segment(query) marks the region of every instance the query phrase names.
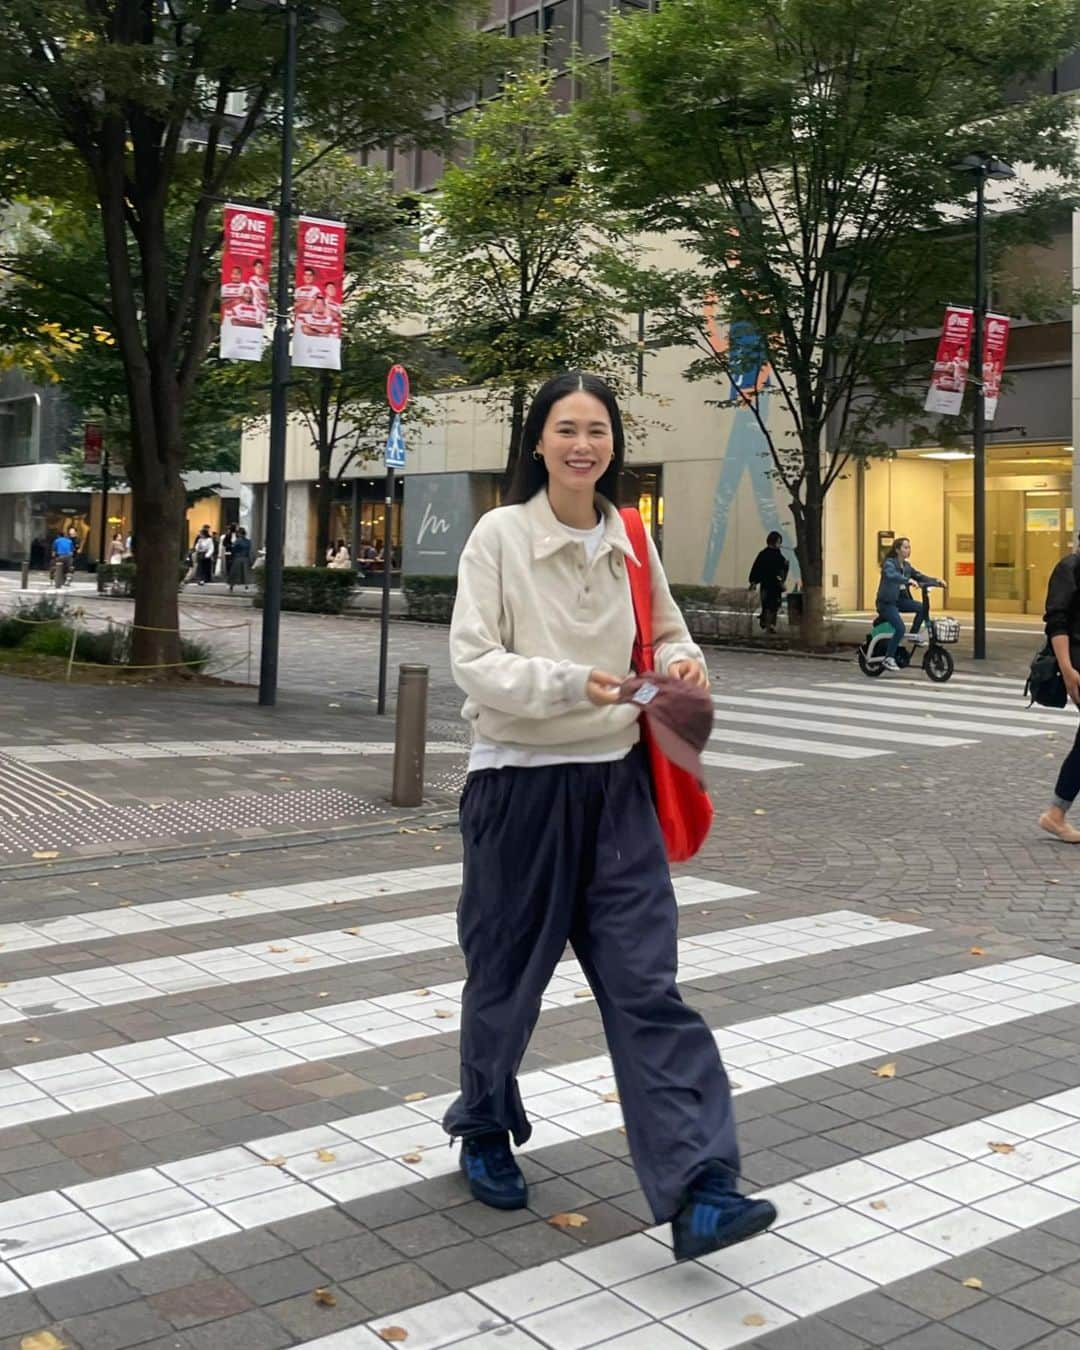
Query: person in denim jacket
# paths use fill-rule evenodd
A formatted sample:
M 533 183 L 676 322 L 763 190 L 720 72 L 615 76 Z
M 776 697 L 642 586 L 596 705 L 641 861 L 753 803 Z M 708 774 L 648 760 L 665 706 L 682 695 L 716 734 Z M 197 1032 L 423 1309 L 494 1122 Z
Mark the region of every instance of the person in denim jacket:
M 922 573 L 910 563 L 911 545 L 908 537 L 898 537 L 884 560 L 876 600 L 876 608 L 880 619 L 891 624 L 893 630 L 884 664 L 885 672 L 900 672 L 894 657 L 906 632 L 902 613 L 914 613 L 910 636 L 912 641 L 921 645 L 927 644 L 928 636 L 920 630 L 928 617 L 928 606 L 924 600 L 914 601 L 908 588 L 913 581 L 921 587 L 945 587 L 945 582 Z

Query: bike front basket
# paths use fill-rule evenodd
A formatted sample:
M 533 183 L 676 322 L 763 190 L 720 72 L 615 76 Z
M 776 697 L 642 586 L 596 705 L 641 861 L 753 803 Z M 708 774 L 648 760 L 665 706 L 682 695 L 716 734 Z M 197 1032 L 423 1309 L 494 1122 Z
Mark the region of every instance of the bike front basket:
M 960 630 L 959 621 L 951 617 L 931 619 L 932 628 L 935 641 L 941 644 L 952 644 L 959 642 Z

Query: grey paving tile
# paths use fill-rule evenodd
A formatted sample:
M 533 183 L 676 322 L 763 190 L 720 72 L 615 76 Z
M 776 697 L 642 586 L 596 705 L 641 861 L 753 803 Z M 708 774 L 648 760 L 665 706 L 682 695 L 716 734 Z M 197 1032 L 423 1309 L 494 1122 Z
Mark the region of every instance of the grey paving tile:
M 1052 1322 L 999 1300 L 988 1300 L 982 1304 L 954 1315 L 945 1323 L 948 1327 L 977 1341 L 991 1350 L 1017 1350 L 1053 1330 Z
M 95 1312 L 134 1301 L 140 1296 L 118 1272 L 104 1272 L 45 1287 L 37 1291 L 37 1298 L 52 1318 L 58 1320 Z M 7 1304 L 5 1300 L 2 1313 L 6 1320 Z
M 293 1255 L 232 1272 L 230 1277 L 233 1284 L 250 1298 L 252 1302 L 260 1306 L 299 1294 L 311 1294 L 314 1289 L 325 1284 L 323 1272 L 301 1255 Z
M 1054 1276 L 1045 1276 L 1010 1291 L 1004 1296 L 1006 1300 L 1060 1327 L 1080 1322 L 1080 1286 Z
M 870 1346 L 884 1345 L 925 1325 L 929 1319 L 926 1315 L 883 1293 L 870 1293 L 822 1314 L 823 1318 Z
M 81 1350 L 122 1350 L 168 1334 L 171 1330 L 168 1322 L 149 1306 L 140 1301 L 85 1315 L 72 1317 L 65 1321 L 64 1330 L 71 1335 Z
M 183 1333 L 185 1350 L 277 1350 L 295 1343 L 291 1334 L 263 1310 L 257 1309 L 199 1327 L 187 1330 Z
M 443 1214 L 431 1214 L 384 1227 L 380 1232 L 380 1238 L 407 1257 L 415 1257 L 468 1240 L 470 1235 Z
M 368 1308 L 373 1316 L 380 1316 L 443 1296 L 447 1291 L 443 1285 L 420 1266 L 414 1263 L 402 1263 L 346 1282 L 343 1289 L 359 1303 Z

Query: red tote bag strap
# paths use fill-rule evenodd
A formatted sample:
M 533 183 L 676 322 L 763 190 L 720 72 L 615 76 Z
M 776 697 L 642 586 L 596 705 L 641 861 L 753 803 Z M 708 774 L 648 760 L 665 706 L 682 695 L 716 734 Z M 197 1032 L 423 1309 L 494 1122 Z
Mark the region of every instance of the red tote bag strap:
M 621 515 L 629 540 L 637 561 L 628 559 L 628 575 L 637 630 L 637 636 L 633 656 L 633 665 L 636 673 L 640 674 L 654 670 L 651 604 L 651 577 L 650 560 L 644 523 L 636 508 L 622 508 Z

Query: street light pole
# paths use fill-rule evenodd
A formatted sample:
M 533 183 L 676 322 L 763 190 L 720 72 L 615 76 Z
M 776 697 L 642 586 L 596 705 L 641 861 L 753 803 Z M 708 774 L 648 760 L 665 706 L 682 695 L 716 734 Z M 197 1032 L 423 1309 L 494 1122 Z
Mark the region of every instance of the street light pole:
M 974 610 L 973 655 L 975 660 L 986 660 L 986 495 L 985 406 L 983 369 L 983 337 L 986 308 L 985 285 L 985 190 L 987 167 L 984 161 L 975 173 L 976 187 L 975 244 L 975 298 L 973 318 L 973 351 L 971 364 L 974 374 L 973 448 Z
M 982 152 L 967 156 L 952 168 L 973 175 L 976 187 L 973 330 L 973 348 L 970 366 L 974 391 L 973 432 L 974 621 L 973 626 L 973 655 L 976 660 L 986 660 L 986 431 L 983 356 L 984 331 L 987 308 L 986 281 L 986 184 L 988 180 L 1005 181 L 1016 177 L 1012 168 Z
M 263 605 L 259 696 L 260 706 L 272 706 L 276 703 L 283 573 L 286 440 L 288 413 L 288 389 L 291 373 L 289 321 L 290 293 L 290 240 L 292 209 L 292 171 L 298 51 L 298 11 L 294 0 L 284 0 L 286 31 L 281 166 L 281 193 L 278 214 L 278 263 L 275 328 L 273 341 L 268 472 L 265 519 L 265 577 Z

